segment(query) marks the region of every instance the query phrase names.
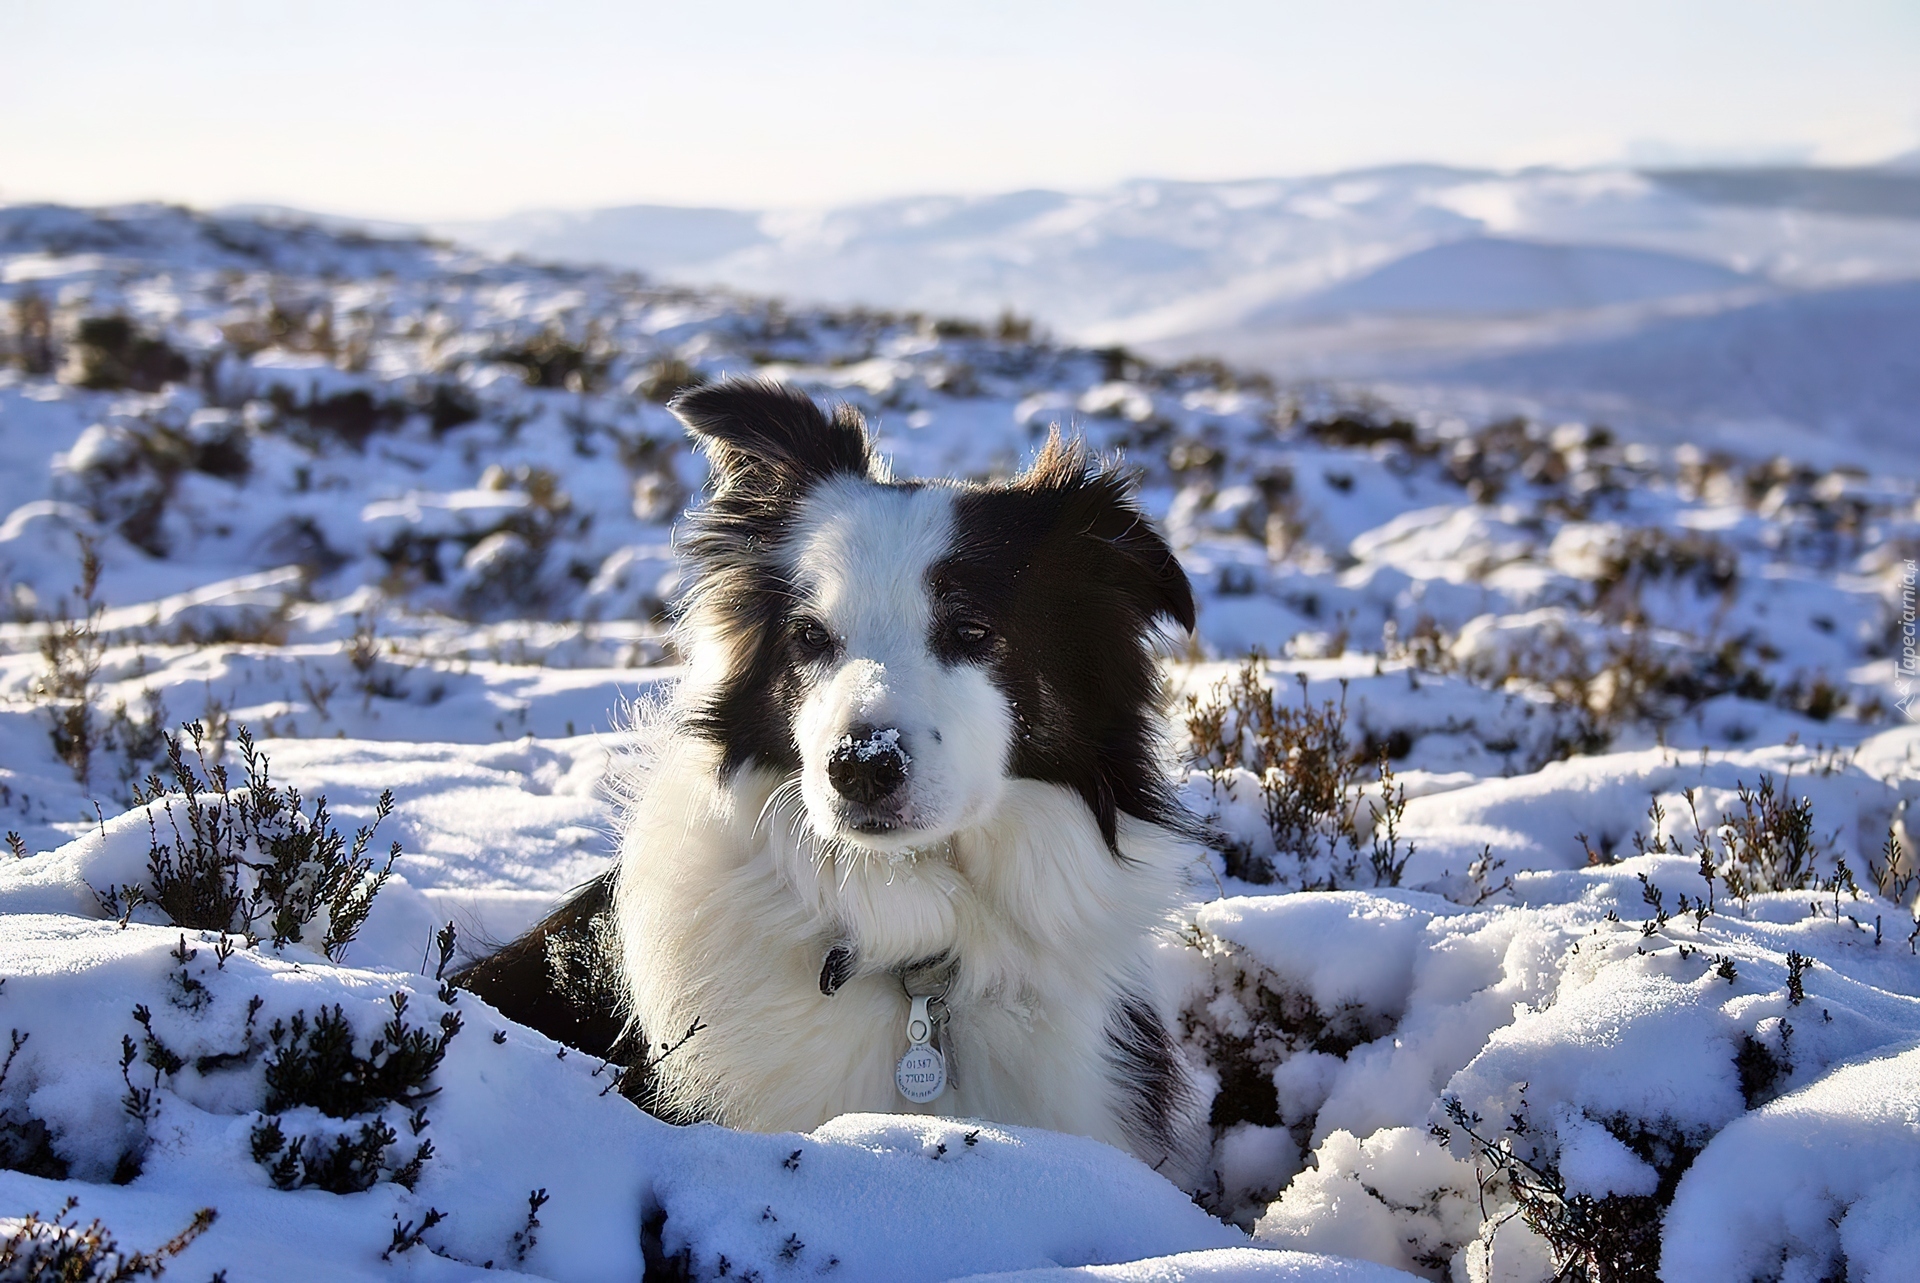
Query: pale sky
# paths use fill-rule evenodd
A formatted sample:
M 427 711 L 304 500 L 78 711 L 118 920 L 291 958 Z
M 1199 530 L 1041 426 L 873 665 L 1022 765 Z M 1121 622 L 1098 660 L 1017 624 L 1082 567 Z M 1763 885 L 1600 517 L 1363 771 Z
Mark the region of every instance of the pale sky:
M 1904 0 L 1380 0 L 1042 3 L 764 0 L 644 2 L 493 0 L 0 0 L 0 201 L 169 199 L 205 206 L 254 200 L 371 217 L 446 219 L 628 203 L 795 206 L 910 193 L 1094 187 L 1126 177 L 1225 178 L 1307 173 L 1412 159 L 1486 166 L 1756 160 L 1873 161 L 1920 145 L 1920 1 Z

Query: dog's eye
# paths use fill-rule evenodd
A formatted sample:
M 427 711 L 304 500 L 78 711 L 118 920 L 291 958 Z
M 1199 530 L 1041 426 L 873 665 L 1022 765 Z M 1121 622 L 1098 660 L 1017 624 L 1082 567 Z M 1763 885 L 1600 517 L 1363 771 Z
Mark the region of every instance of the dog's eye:
M 986 625 L 975 620 L 961 620 L 953 625 L 952 634 L 955 640 L 967 648 L 978 648 L 983 646 L 992 638 L 992 631 Z
M 796 641 L 803 650 L 817 655 L 827 652 L 833 645 L 833 637 L 824 625 L 813 619 L 803 619 L 794 624 L 794 636 Z

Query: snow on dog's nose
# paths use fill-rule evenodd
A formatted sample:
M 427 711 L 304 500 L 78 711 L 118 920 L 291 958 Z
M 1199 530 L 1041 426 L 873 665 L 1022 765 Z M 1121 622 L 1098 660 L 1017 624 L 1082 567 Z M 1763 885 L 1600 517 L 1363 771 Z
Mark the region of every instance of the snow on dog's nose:
M 839 740 L 828 762 L 827 776 L 834 789 L 850 801 L 869 806 L 882 802 L 901 790 L 906 782 L 911 759 L 901 746 L 901 734 L 897 728 L 883 728 L 861 725 L 852 728 Z

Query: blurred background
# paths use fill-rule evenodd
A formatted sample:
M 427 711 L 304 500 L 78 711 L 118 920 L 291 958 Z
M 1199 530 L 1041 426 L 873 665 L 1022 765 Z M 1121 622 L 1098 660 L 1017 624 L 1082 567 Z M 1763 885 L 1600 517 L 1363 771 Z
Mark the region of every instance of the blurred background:
M 1062 341 L 1127 347 L 1157 360 L 1213 355 L 1285 380 L 1360 380 L 1403 402 L 1603 418 L 1637 431 L 1903 470 L 1920 436 L 1920 7 L 1894 0 L 1547 5 L 1518 3 L 881 4 L 349 3 L 15 3 L 0 19 L 0 203 L 174 201 L 213 211 L 316 215 L 381 232 L 423 232 L 487 251 L 642 270 L 652 279 L 818 303 L 921 310 L 990 321 L 1006 312 Z

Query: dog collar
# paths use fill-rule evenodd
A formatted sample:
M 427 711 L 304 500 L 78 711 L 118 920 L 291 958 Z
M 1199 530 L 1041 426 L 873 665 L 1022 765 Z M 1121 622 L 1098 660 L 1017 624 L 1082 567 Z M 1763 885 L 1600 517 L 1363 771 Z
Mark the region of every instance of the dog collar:
M 905 1031 L 908 1047 L 896 1065 L 895 1086 L 903 1097 L 918 1105 L 938 1099 L 952 1082 L 941 1035 L 950 1015 L 946 1000 L 958 968 L 958 960 L 949 952 L 891 969 L 909 1000 Z M 824 958 L 818 985 L 823 995 L 833 996 L 857 970 L 857 954 L 851 942 L 839 941 L 831 947 Z
M 943 1048 L 935 1044 L 949 1017 L 945 999 L 957 970 L 957 958 L 946 954 L 895 970 L 910 1001 L 905 1029 L 909 1046 L 896 1065 L 895 1082 L 900 1095 L 915 1104 L 927 1104 L 939 1098 L 949 1086 L 949 1073 Z

